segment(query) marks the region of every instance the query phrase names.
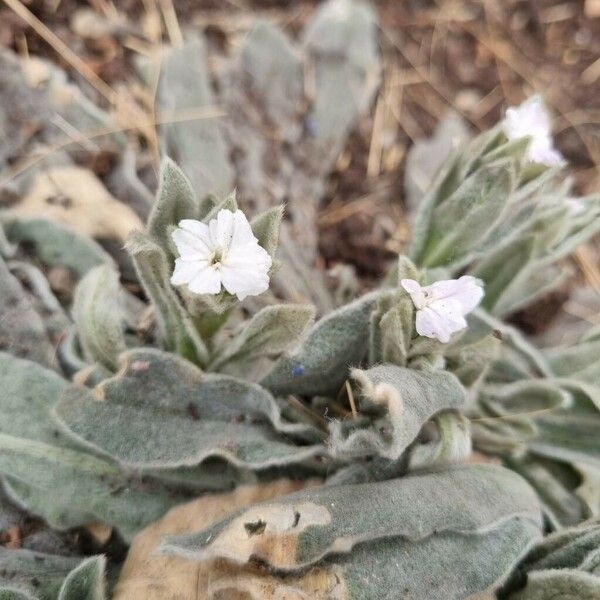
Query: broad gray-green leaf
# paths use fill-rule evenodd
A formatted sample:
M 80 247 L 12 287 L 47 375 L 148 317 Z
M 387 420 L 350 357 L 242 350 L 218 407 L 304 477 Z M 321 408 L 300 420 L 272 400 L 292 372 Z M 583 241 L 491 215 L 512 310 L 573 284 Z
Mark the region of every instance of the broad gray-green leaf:
M 222 375 L 204 375 L 191 364 L 172 355 L 149 349 L 132 351 L 123 355 L 123 367 L 117 376 L 101 383 L 94 393 L 104 401 L 99 402 L 86 389 L 68 388 L 55 408 L 55 415 L 66 435 L 94 450 L 111 457 L 124 466 L 135 468 L 171 468 L 197 465 L 209 457 L 222 457 L 234 464 L 259 468 L 302 462 L 323 452 L 320 446 L 297 447 L 286 442 L 275 430 L 290 435 L 306 435 L 308 426 L 283 422 L 278 408 L 270 394 L 260 386 Z
M 244 329 L 230 340 L 212 363 L 210 369 L 214 371 L 221 371 L 257 380 L 254 371 L 261 359 L 276 359 L 284 352 L 293 350 L 298 344 L 307 327 L 314 317 L 314 309 L 308 305 L 297 305 L 288 304 L 266 307 L 261 310 L 245 325 Z
M 404 187 L 410 212 L 415 212 L 421 199 L 430 187 L 440 169 L 450 156 L 450 155 L 471 138 L 466 122 L 458 115 L 453 113 L 444 117 L 437 127 L 432 137 L 424 140 L 416 140 L 407 153 L 404 181 Z
M 170 235 L 172 227 L 176 227 L 182 219 L 198 219 L 199 206 L 194 191 L 187 177 L 173 161 L 167 157 L 163 161 L 161 167 L 159 188 L 156 199 L 148 219 L 147 229 L 150 236 L 166 251 L 172 246 Z
M 111 370 L 116 368 L 118 355 L 126 349 L 123 326 L 125 316 L 121 297 L 122 291 L 120 285 L 118 272 L 109 265 L 101 265 L 92 269 L 79 283 L 74 293 L 73 315 L 77 328 L 80 343 L 86 359 L 93 363 L 97 362 Z
M 39 600 L 31 595 L 25 592 L 12 588 L 6 587 L 2 587 L 0 590 L 0 600 Z
M 165 253 L 159 245 L 154 242 L 146 235 L 140 234 L 133 236 L 127 244 L 127 249 L 131 256 L 135 265 L 137 273 L 146 293 L 154 305 L 157 313 L 156 317 L 167 347 L 176 351 L 183 356 L 202 365 L 206 365 L 208 361 L 208 351 L 205 344 L 196 330 L 190 316 L 178 298 L 170 283 L 170 277 L 169 264 Z
M 466 392 L 455 376 L 445 371 L 420 371 L 393 365 L 381 365 L 365 371 L 357 370 L 352 371 L 352 378 L 357 382 L 361 395 L 361 409 L 368 409 L 374 406 L 383 411 L 383 416 L 372 423 L 366 428 L 358 428 L 345 435 L 343 422 L 334 421 L 330 424 L 332 453 L 341 456 L 361 456 L 377 454 L 395 461 L 416 437 L 425 423 L 438 413 L 444 410 L 461 408 L 466 400 Z
M 576 378 L 600 386 L 600 339 L 592 339 L 588 341 L 583 341 L 571 347 L 560 347 L 549 350 L 544 353 L 554 373 L 559 377 Z
M 553 571 L 535 571 L 528 574 L 526 587 L 521 591 L 507 597 L 510 600 L 594 600 L 600 596 L 600 577 L 579 571 L 566 569 Z
M 348 584 L 350 600 L 361 600 L 369 597 L 375 589 L 377 600 L 397 600 L 399 590 L 412 600 L 430 600 L 438 595 L 445 600 L 463 600 L 467 598 L 487 598 L 504 580 L 514 565 L 535 539 L 539 538 L 539 527 L 531 522 L 511 519 L 483 535 L 457 535 L 447 532 L 433 535 L 415 544 L 399 544 L 394 540 L 383 540 L 374 544 L 364 544 L 355 549 L 351 555 L 341 562 L 337 577 Z M 398 558 L 400 552 L 403 559 Z
M 41 317 L 36 311 L 19 282 L 10 272 L 4 260 L 0 256 L 0 350 L 6 350 L 18 356 L 26 357 L 34 361 L 47 366 L 53 366 L 55 362 L 54 350 Z
M 0 379 L 5 393 L 0 394 L 0 474 L 7 479 L 10 495 L 33 512 L 44 517 L 52 526 L 62 529 L 78 526 L 99 520 L 116 525 L 128 536 L 145 524 L 159 517 L 177 500 L 177 495 L 171 496 L 125 476 L 114 465 L 73 449 L 50 418 L 50 411 L 60 395 L 73 386 L 53 372 L 31 362 L 0 353 Z
M 269 254 L 273 258 L 278 247 L 280 230 L 284 212 L 284 206 L 280 205 L 269 209 L 253 218 L 250 223 L 252 230 L 259 243 Z
M 554 533 L 539 541 L 529 552 L 505 587 L 500 597 L 504 600 L 552 600 L 556 599 L 581 600 L 591 600 L 600 596 L 600 574 L 597 570 L 600 544 L 600 527 L 596 518 Z
M 206 62 L 206 46 L 203 38 L 195 37 L 178 48 L 171 48 L 163 61 L 157 96 L 157 107 L 164 113 L 170 113 L 175 117 L 172 123 L 166 123 L 161 126 L 161 135 L 165 152 L 175 160 L 190 180 L 198 199 L 202 200 L 208 193 L 225 194 L 231 190 L 234 174 L 229 159 L 229 151 L 216 117 L 209 112 L 215 112 L 216 102 L 211 86 L 210 75 Z M 191 111 L 194 118 L 177 119 L 177 116 Z M 202 114 L 203 110 L 207 111 L 207 115 Z
M 486 309 L 493 312 L 502 299 L 508 292 L 513 281 L 517 279 L 521 272 L 525 271 L 533 258 L 536 248 L 536 239 L 531 235 L 508 245 L 501 247 L 485 256 L 472 270 L 472 274 L 483 281 L 485 289 L 485 295 L 481 305 Z
M 421 262 L 424 266 L 433 267 L 462 264 L 478 251 L 478 244 L 484 241 L 487 234 L 494 228 L 504 212 L 514 183 L 510 172 L 505 164 L 493 169 L 481 169 L 465 180 L 453 194 L 433 210 L 428 242 Z
M 398 600 L 399 596 L 413 600 L 431 600 L 438 597 L 447 600 L 460 600 L 480 598 L 492 598 L 491 594 L 505 578 L 521 555 L 539 534 L 537 526 L 528 521 L 512 520 L 483 535 L 458 535 L 447 532 L 436 534 L 415 543 L 405 542 L 397 538 L 362 544 L 354 548 L 351 554 L 332 557 L 300 575 L 285 574 L 281 576 L 267 575 L 261 572 L 233 578 L 226 572 L 222 578 L 211 578 L 210 589 L 212 599 L 240 594 L 249 600 L 263 600 L 278 593 L 290 598 L 318 600 L 364 600 L 374 598 L 378 600 Z
M 264 385 L 278 395 L 292 394 L 313 395 L 335 395 L 348 377 L 350 367 L 358 366 L 368 353 L 369 322 L 371 313 L 383 292 L 373 292 L 325 316 L 312 327 L 298 351 L 290 356 L 283 356 L 269 375 L 263 381 Z
M 531 444 L 532 450 L 542 455 L 554 458 L 558 460 L 589 463 L 600 467 L 600 414 L 571 414 L 567 411 L 553 416 L 545 416 L 535 421 L 540 434 Z
M 0 394 L 0 432 L 8 434 L 21 436 L 25 438 L 52 443 L 56 441 L 56 429 L 49 417 L 49 411 L 69 384 L 56 373 L 29 361 L 17 358 L 9 354 L 0 353 L 0 380 L 2 384 L 2 394 Z
M 373 483 L 322 487 L 294 494 L 232 514 L 204 531 L 166 539 L 163 543 L 163 552 L 197 560 L 223 558 L 243 565 L 256 558 L 276 569 L 291 571 L 314 564 L 330 554 L 349 553 L 359 544 L 394 538 L 398 553 L 410 552 L 412 544 L 445 533 L 480 536 L 513 520 L 527 522 L 537 528 L 542 524 L 534 492 L 520 477 L 509 471 L 498 467 L 461 465 L 431 472 L 415 473 L 399 479 Z M 356 519 L 357 509 L 362 518 Z
M 0 550 L 0 586 L 16 589 L 26 598 L 36 597 L 40 600 L 57 600 L 62 581 L 72 569 L 76 568 L 82 559 L 77 558 L 46 554 L 22 549 L 7 549 L 3 547 Z M 0 591 L 0 598 L 19 598 L 19 596 L 11 596 L 6 592 Z
M 68 574 L 63 583 L 57 600 L 105 600 L 105 590 L 104 573 L 106 564 L 106 560 L 102 555 L 85 560 L 81 564 Z
M 280 29 L 267 21 L 259 21 L 253 27 L 244 41 L 240 54 L 241 67 L 247 76 L 248 84 L 261 100 L 265 110 L 273 121 L 279 125 L 286 123 L 297 115 L 304 92 L 303 85 L 303 69 L 299 53 L 295 51 L 288 36 Z
M 227 210 L 234 212 L 238 210 L 236 192 L 234 191 L 225 195 L 220 199 L 215 197 L 214 202 L 214 206 L 202 218 L 203 223 L 209 223 L 213 219 L 217 217 L 218 213 L 222 210 Z
M 126 478 L 116 466 L 83 452 L 11 435 L 0 434 L 0 473 L 8 479 L 9 487 L 14 487 L 19 500 L 33 512 L 42 516 L 54 528 L 65 529 L 100 521 L 115 525 L 128 540 L 144 526 L 160 517 L 175 504 L 182 501 L 182 497 L 155 488 L 132 477 Z
M 526 268 L 520 271 L 510 284 L 509 288 L 503 292 L 493 308 L 493 313 L 500 316 L 508 315 L 531 304 L 559 287 L 569 279 L 574 274 L 568 265 L 563 265 L 559 268 L 548 264 L 544 261 L 531 261 Z
M 5 232 L 10 241 L 16 244 L 29 244 L 33 249 L 34 255 L 44 264 L 50 267 L 57 266 L 66 267 L 73 271 L 78 277 L 82 277 L 93 267 L 102 264 L 114 264 L 112 258 L 96 242 L 89 238 L 81 235 L 56 222 L 40 218 L 24 219 L 11 219 L 4 223 Z
M 315 96 L 313 102 L 312 129 L 317 146 L 328 164 L 336 158 L 347 135 L 361 113 L 370 103 L 378 84 L 379 74 L 379 60 L 377 42 L 377 16 L 371 5 L 355 0 L 333 0 L 322 4 L 304 31 L 304 43 L 306 51 L 314 62 L 314 82 Z
M 545 516 L 554 528 L 558 528 L 578 523 L 590 516 L 590 506 L 580 498 L 578 493 L 578 487 L 581 481 L 576 471 L 568 465 L 560 462 L 533 455 L 527 455 L 521 458 L 509 456 L 506 460 L 506 466 L 512 469 L 525 478 L 536 491 Z

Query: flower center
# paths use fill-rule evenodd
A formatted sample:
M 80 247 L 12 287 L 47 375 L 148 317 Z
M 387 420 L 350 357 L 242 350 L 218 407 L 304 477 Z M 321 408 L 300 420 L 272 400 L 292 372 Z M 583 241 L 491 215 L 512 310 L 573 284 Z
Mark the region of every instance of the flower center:
M 215 267 L 220 268 L 223 257 L 223 253 L 222 249 L 218 248 L 220 249 L 215 249 L 210 261 L 211 266 Z

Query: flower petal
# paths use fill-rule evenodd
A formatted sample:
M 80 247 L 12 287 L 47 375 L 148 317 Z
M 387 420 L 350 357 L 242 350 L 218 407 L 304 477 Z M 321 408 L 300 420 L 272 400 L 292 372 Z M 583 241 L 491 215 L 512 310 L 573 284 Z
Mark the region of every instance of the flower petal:
M 530 136 L 531 140 L 527 153 L 527 158 L 531 161 L 549 166 L 556 166 L 564 163 L 564 158 L 553 146 L 553 141 L 551 133 L 551 119 L 542 99 L 538 94 L 526 100 L 519 107 L 512 107 L 507 110 L 502 125 L 503 131 L 509 140 L 515 140 Z
M 195 235 L 186 230 L 179 228 L 177 228 L 170 234 L 175 244 L 180 257 L 190 260 L 205 260 L 209 258 L 212 252 L 210 247 L 202 240 Z
M 437 339 L 441 342 L 446 343 L 449 341 L 452 332 L 445 320 L 438 315 L 435 311 L 430 308 L 425 308 L 417 311 L 416 320 L 416 329 L 418 334 L 430 338 Z
M 412 279 L 402 279 L 400 283 L 404 290 L 408 292 L 416 308 L 421 308 L 425 306 L 425 297 L 424 288 L 416 281 Z
M 227 209 L 221 209 L 218 213 L 216 218 L 211 220 L 209 223 L 210 236 L 214 247 L 221 249 L 224 253 L 229 247 L 233 237 L 235 220 L 234 222 L 234 213 Z
M 172 285 L 180 285 L 188 283 L 198 275 L 202 270 L 208 266 L 208 262 L 198 260 L 190 261 L 179 258 L 175 260 L 175 268 L 170 281 Z
M 218 294 L 221 290 L 221 273 L 218 267 L 212 265 L 206 266 L 198 272 L 194 278 L 189 282 L 188 287 L 191 292 L 198 294 Z
M 235 246 L 253 242 L 257 243 L 257 240 L 252 231 L 250 224 L 245 215 L 241 210 L 237 210 L 233 215 L 234 219 L 233 234 L 231 244 Z
M 416 329 L 419 334 L 428 337 L 437 339 L 441 342 L 446 343 L 449 341 L 452 334 L 465 328 L 467 324 L 464 318 L 460 313 L 460 307 L 459 303 L 453 300 L 440 300 L 433 303 L 432 305 L 417 311 L 416 322 Z
M 462 307 L 462 315 L 469 313 L 479 304 L 484 294 L 483 289 L 476 278 L 469 276 L 463 276 L 458 279 L 438 281 L 424 288 L 433 302 L 444 299 L 453 299 L 459 302 Z
M 211 242 L 209 228 L 206 224 L 200 221 L 192 219 L 184 219 L 179 222 L 178 227 L 185 230 L 189 232 L 209 247 L 211 247 Z
M 257 295 L 263 293 L 269 287 L 269 277 L 268 272 L 272 264 L 271 256 L 256 242 L 232 247 L 222 262 L 222 279 L 224 288 L 231 293 L 237 295 L 238 299 L 242 300 L 249 295 Z

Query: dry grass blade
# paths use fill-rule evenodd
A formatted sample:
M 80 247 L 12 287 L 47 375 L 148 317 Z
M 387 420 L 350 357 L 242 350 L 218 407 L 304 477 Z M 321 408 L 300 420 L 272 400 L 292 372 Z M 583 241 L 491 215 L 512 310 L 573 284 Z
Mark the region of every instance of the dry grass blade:
M 77 71 L 107 100 L 112 104 L 114 103 L 117 95 L 115 91 L 104 81 L 80 58 L 54 33 L 41 21 L 19 0 L 3 0 L 5 4 L 26 22 L 68 63 Z

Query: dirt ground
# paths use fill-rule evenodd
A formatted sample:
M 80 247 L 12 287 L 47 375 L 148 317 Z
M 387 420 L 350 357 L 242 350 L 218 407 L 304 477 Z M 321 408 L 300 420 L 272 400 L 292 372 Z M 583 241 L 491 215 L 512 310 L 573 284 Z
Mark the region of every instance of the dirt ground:
M 322 201 L 319 220 L 320 260 L 326 268 L 340 261 L 352 264 L 366 283 L 380 276 L 394 253 L 401 249 L 407 234 L 402 201 L 403 160 L 413 140 L 430 135 L 441 118 L 450 111 L 457 112 L 477 131 L 498 121 L 506 107 L 518 103 L 534 90 L 543 93 L 555 116 L 555 131 L 558 147 L 572 165 L 579 193 L 591 193 L 600 187 L 600 0 L 508 0 L 504 1 L 438 0 L 375 1 L 380 17 L 380 48 L 383 59 L 383 84 L 368 116 L 363 119 L 339 158 Z M 62 66 L 76 82 L 83 79 L 62 51 L 49 40 L 48 30 L 62 40 L 100 78 L 111 87 L 134 86 L 133 62 L 136 52 L 179 36 L 184 24 L 201 28 L 227 51 L 230 38 L 257 15 L 273 20 L 295 36 L 318 3 L 310 1 L 246 0 L 211 1 L 207 0 L 3 0 L 0 10 L 0 44 L 18 52 L 49 57 Z M 93 26 L 80 17 L 86 8 L 132 29 L 127 43 L 120 42 L 109 31 L 91 36 L 85 29 Z M 16 14 L 23 5 L 42 23 L 42 27 Z

